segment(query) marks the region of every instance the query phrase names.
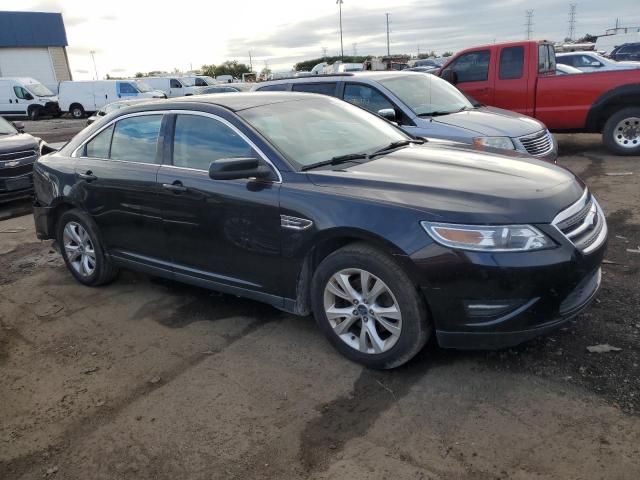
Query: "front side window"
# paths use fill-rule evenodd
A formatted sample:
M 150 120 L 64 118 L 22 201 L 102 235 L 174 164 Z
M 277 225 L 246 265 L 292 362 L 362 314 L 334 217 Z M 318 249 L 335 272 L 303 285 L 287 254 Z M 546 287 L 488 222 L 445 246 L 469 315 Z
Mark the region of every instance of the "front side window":
M 114 125 L 111 125 L 97 135 L 90 141 L 86 144 L 85 151 L 85 156 L 89 157 L 107 159 L 109 158 L 112 135 L 114 129 Z
M 522 77 L 524 64 L 524 47 L 520 46 L 512 47 L 503 48 L 500 54 L 499 77 L 501 79 L 518 79 Z
M 124 82 L 119 84 L 120 86 L 120 92 L 126 94 L 133 94 L 138 93 L 138 90 L 133 85 L 129 83 Z
M 334 82 L 325 82 L 323 83 L 299 83 L 301 84 L 294 83 L 292 87 L 293 91 L 321 94 L 335 96 L 336 86 L 337 84 Z
M 379 91 L 367 85 L 351 84 L 346 84 L 344 91 L 344 100 L 374 113 L 376 113 L 382 109 L 394 109 L 393 104 L 386 99 Z
M 272 85 L 269 85 L 259 88 L 258 91 L 287 91 L 288 89 L 288 85 L 286 84 L 276 84 Z
M 489 50 L 485 50 L 481 51 L 476 51 L 467 53 L 462 55 L 447 68 L 456 72 L 458 79 L 458 83 L 481 81 L 486 81 L 488 77 L 490 54 Z
M 256 157 L 256 154 L 249 144 L 229 127 L 218 120 L 197 115 L 177 115 L 176 119 L 173 148 L 173 164 L 177 166 L 202 170 L 208 170 L 211 162 L 216 159 L 238 157 Z
M 116 122 L 111 144 L 110 159 L 144 163 L 158 163 L 157 152 L 158 137 L 161 125 L 162 115 L 142 115 L 144 116 L 129 117 Z
M 28 99 L 29 95 L 27 91 L 27 90 L 22 87 L 18 86 L 14 86 L 13 89 L 15 94 L 18 99 Z
M 195 85 L 198 86 L 207 86 L 207 84 L 204 80 L 200 78 L 196 78 L 195 81 Z
M 177 80 L 175 79 L 171 79 L 170 82 L 170 88 L 182 88 L 182 84 Z

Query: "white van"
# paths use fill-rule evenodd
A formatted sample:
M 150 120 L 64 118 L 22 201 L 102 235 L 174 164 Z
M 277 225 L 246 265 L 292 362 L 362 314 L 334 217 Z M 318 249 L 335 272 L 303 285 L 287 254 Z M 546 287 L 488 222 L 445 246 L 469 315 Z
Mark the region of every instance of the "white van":
M 191 96 L 195 93 L 195 86 L 189 86 L 181 81 L 179 77 L 145 77 L 140 80 L 151 86 L 153 88 L 164 92 L 169 97 Z
M 4 77 L 0 79 L 0 115 L 9 117 L 18 116 L 26 116 L 32 120 L 36 120 L 42 115 L 60 116 L 61 112 L 58 103 L 58 97 L 46 87 L 36 80 L 28 77 Z
M 163 98 L 164 94 L 158 91 L 145 89 L 132 80 L 100 80 L 96 81 L 65 81 L 60 83 L 58 98 L 61 111 L 69 111 L 74 118 L 82 118 L 86 113 L 95 112 L 105 105 L 115 101 L 134 98 Z

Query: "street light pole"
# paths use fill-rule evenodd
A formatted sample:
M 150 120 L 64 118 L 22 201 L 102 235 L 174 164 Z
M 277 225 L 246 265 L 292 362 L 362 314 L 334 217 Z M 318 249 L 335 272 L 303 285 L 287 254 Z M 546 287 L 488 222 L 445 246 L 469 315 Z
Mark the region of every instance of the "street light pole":
M 339 6 L 339 18 L 340 34 L 341 54 L 341 60 L 344 60 L 343 39 L 342 24 L 342 16 L 341 11 L 342 13 L 342 8 L 343 0 L 336 0 L 336 4 L 340 5 Z
M 96 64 L 94 54 L 95 56 L 95 52 L 96 51 L 92 50 L 90 52 L 94 67 L 95 76 L 95 80 L 98 80 L 98 77 Z

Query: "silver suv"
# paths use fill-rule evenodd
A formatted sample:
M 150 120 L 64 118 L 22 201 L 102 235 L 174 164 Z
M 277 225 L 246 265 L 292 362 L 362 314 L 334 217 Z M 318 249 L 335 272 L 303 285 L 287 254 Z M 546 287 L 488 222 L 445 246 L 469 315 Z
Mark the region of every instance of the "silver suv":
M 292 91 L 316 93 L 337 97 L 395 122 L 409 134 L 419 137 L 442 139 L 469 144 L 482 148 L 497 148 L 517 151 L 550 161 L 555 162 L 557 157 L 557 144 L 545 125 L 535 119 L 510 111 L 482 105 L 469 98 L 451 84 L 433 75 L 416 72 L 386 72 L 362 72 L 284 79 L 256 84 L 252 91 Z

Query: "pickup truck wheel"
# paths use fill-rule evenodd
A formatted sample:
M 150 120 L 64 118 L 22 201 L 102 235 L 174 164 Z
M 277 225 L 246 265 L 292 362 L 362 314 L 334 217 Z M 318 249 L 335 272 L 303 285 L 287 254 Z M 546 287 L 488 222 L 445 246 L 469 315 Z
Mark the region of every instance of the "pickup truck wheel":
M 348 358 L 372 368 L 385 369 L 394 368 L 408 361 L 420 351 L 430 336 L 431 329 L 426 306 L 416 287 L 393 257 L 367 244 L 357 243 L 341 248 L 324 259 L 314 273 L 311 288 L 311 297 L 314 316 L 320 328 L 335 348 Z
M 605 124 L 603 132 L 603 141 L 606 147 L 611 151 L 619 155 L 640 155 L 640 108 L 634 107 L 623 109 L 617 112 L 610 117 Z

